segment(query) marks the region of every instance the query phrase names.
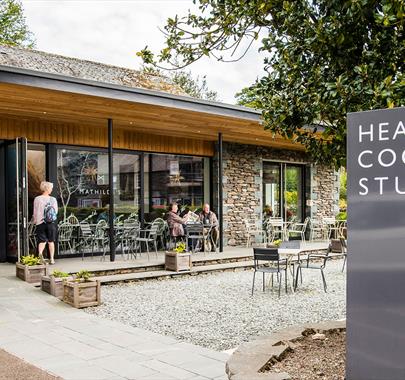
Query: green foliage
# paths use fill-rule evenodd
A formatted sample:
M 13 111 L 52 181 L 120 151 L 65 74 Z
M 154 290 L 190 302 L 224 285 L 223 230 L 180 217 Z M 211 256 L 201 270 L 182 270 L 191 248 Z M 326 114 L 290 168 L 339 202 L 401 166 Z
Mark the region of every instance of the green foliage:
M 340 190 L 339 199 L 342 200 L 347 200 L 347 173 L 345 169 L 343 168 L 341 168 L 340 173 Z
M 281 247 L 280 246 L 282 242 L 282 240 L 280 239 L 276 239 L 278 240 L 275 240 L 271 243 L 277 247 Z
M 336 216 L 336 220 L 347 220 L 347 213 L 346 211 L 343 211 L 339 212 Z
M 158 64 L 163 62 L 182 68 L 208 55 L 225 62 L 227 52 L 232 52 L 232 60 L 237 59 L 244 55 L 245 51 L 236 56 L 245 39 L 250 43 L 262 36 L 260 50 L 266 54 L 264 64 L 267 74 L 238 96 L 238 102 L 263 110 L 264 127 L 273 133 L 304 144 L 316 162 L 331 163 L 337 168 L 345 165 L 346 149 L 346 113 L 372 109 L 403 106 L 405 102 L 404 58 L 405 54 L 404 25 L 405 4 L 403 0 L 318 0 L 265 0 L 237 1 L 200 0 L 195 14 L 190 11 L 186 17 L 176 16 L 168 20 L 164 29 L 166 41 L 159 55 L 155 56 L 147 47 L 139 53 L 146 63 Z
M 87 280 L 88 282 L 91 276 L 90 272 L 88 270 L 84 270 L 84 269 L 76 273 L 76 280 L 80 281 L 82 280 L 86 282 Z
M 20 260 L 21 263 L 25 265 L 30 266 L 41 265 L 41 261 L 39 257 L 32 255 L 28 255 L 26 256 L 22 256 Z
M 35 45 L 32 33 L 28 29 L 25 18 L 23 14 L 23 8 L 21 2 L 17 0 L 2 0 L 0 3 L 0 44 L 25 47 L 31 48 Z
M 69 273 L 57 270 L 56 268 L 52 273 L 52 276 L 56 278 L 65 278 L 69 277 Z
M 176 248 L 173 250 L 177 253 L 184 253 L 186 251 L 186 247 L 185 243 L 181 242 L 180 242 L 176 244 Z

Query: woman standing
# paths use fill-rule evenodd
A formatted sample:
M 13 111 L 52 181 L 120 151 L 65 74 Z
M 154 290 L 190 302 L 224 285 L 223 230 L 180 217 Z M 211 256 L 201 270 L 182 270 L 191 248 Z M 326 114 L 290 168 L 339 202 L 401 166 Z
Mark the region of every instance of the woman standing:
M 46 245 L 47 243 L 50 257 L 50 264 L 54 264 L 55 242 L 57 239 L 57 220 L 58 206 L 56 198 L 51 196 L 50 195 L 53 189 L 53 183 L 43 181 L 40 185 L 40 190 L 42 191 L 42 195 L 37 196 L 34 200 L 33 221 L 36 225 L 36 235 L 38 243 L 38 253 L 41 260 L 44 261 L 43 254 Z

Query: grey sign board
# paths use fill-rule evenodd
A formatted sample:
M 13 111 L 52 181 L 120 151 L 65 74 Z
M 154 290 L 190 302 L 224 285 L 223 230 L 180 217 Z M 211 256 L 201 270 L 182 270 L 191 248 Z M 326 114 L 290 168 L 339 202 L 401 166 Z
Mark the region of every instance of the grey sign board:
M 348 380 L 405 380 L 405 107 L 348 114 L 348 259 L 347 304 L 347 362 L 346 375 Z

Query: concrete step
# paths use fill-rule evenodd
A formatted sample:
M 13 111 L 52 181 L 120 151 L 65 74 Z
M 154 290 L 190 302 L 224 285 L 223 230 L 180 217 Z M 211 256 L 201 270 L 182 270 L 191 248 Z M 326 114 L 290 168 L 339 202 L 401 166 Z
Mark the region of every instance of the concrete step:
M 118 275 L 124 275 L 140 273 L 160 272 L 164 271 L 164 257 L 161 262 L 154 260 L 149 263 L 137 263 L 137 260 L 132 261 L 128 261 L 128 263 L 116 268 L 90 269 L 89 270 L 94 277 L 106 277 Z M 214 257 L 205 256 L 192 257 L 193 265 L 194 268 L 212 266 L 222 264 L 229 264 L 249 262 L 252 261 L 252 256 L 248 255 L 244 256 L 230 257 L 217 255 Z
M 204 273 L 210 273 L 220 271 L 232 271 L 249 269 L 253 267 L 253 260 L 246 261 L 233 262 L 229 263 L 213 264 L 202 266 L 194 266 L 191 271 L 184 271 L 178 272 L 162 270 L 143 272 L 119 274 L 101 276 L 97 276 L 97 278 L 103 285 L 121 282 L 132 282 L 163 278 L 191 275 L 196 275 Z

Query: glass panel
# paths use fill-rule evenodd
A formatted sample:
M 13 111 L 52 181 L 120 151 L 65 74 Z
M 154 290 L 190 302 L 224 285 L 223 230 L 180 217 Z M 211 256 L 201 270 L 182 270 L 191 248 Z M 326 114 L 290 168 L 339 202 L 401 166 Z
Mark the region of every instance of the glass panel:
M 280 210 L 280 165 L 266 162 L 264 162 L 263 167 L 263 211 L 264 217 L 281 217 Z
M 27 152 L 27 162 L 28 184 L 28 195 L 29 215 L 32 215 L 33 209 L 33 201 L 36 196 L 41 194 L 40 187 L 40 183 L 46 179 L 45 172 L 46 171 L 45 148 L 43 145 L 35 144 L 29 144 Z
M 109 195 L 108 160 L 108 153 L 84 150 L 62 149 L 57 149 L 57 181 L 59 212 L 59 222 L 69 222 L 73 227 L 72 231 L 68 230 L 63 230 L 63 239 L 61 237 L 61 232 L 59 232 L 59 254 L 65 254 L 81 252 L 89 252 L 93 250 L 91 237 L 94 232 L 95 224 L 102 219 L 108 221 Z M 67 241 L 61 244 L 64 239 Z
M 292 166 L 286 165 L 285 182 L 285 190 L 284 194 L 285 204 L 285 217 L 287 221 L 296 221 L 301 222 L 302 220 L 303 205 L 302 204 L 302 167 L 298 166 Z
M 132 154 L 114 154 L 113 164 L 114 170 L 114 210 L 117 217 L 123 219 L 130 216 L 133 217 L 138 218 L 140 199 L 140 165 L 139 167 L 140 160 L 138 155 Z
M 17 260 L 18 245 L 17 212 L 17 198 L 18 194 L 17 183 L 17 155 L 16 144 L 7 145 L 6 154 L 6 183 L 7 205 L 7 215 L 8 219 L 7 222 L 7 259 L 13 261 Z
M 168 205 L 173 202 L 177 202 L 182 209 L 188 208 L 193 211 L 201 208 L 204 201 L 204 166 L 209 164 L 209 160 L 201 157 L 171 155 L 151 154 L 145 160 L 150 162 L 144 166 L 149 169 L 149 173 L 144 176 L 149 179 L 149 183 L 145 183 L 145 189 L 149 187 L 149 205 L 145 209 L 145 219 L 150 220 L 160 216 L 165 213 Z M 209 181 L 208 177 L 205 181 Z M 147 213 L 149 207 L 149 215 Z

